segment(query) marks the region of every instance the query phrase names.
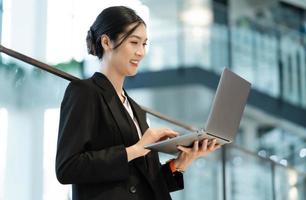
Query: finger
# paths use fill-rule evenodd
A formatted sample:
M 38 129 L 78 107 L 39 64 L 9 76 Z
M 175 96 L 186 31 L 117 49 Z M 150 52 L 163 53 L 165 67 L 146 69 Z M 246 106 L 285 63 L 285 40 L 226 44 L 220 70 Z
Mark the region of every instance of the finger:
M 175 137 L 179 135 L 181 135 L 177 132 L 172 131 L 174 132 L 172 133 L 171 133 L 170 137 Z
M 181 146 L 177 146 L 177 149 L 182 150 L 180 151 L 184 152 L 188 154 L 191 150 L 192 149 Z
M 177 135 L 177 133 L 173 131 L 170 130 L 169 132 L 167 129 L 163 129 L 159 131 L 158 131 L 156 135 L 157 136 L 157 140 L 165 139 L 170 138 L 176 137 Z
M 204 139 L 202 143 L 201 150 L 202 151 L 204 152 L 207 151 L 208 139 Z
M 169 128 L 164 128 L 163 127 L 162 132 L 168 132 L 166 133 L 178 135 L 178 132 L 175 131 Z
M 199 148 L 199 142 L 200 141 L 196 140 L 193 145 L 192 151 L 195 152 L 197 152 Z
M 176 132 L 172 130 L 173 129 L 167 128 L 163 128 L 162 127 L 163 131 L 168 132 Z
M 215 138 L 209 146 L 208 149 L 211 151 L 213 151 L 217 141 Z
M 157 141 L 162 141 L 170 138 L 168 136 L 164 136 L 162 137 Z
M 164 133 L 161 133 L 170 137 L 174 137 L 178 135 L 179 135 L 179 133 L 167 128 L 165 128 L 162 132 Z

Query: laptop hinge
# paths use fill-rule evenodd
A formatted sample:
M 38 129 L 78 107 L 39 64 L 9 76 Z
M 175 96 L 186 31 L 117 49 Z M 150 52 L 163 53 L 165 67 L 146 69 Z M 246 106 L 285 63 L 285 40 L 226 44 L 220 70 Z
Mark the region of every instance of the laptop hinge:
M 230 142 L 230 140 L 223 138 L 219 136 L 217 136 L 213 134 L 206 132 L 206 134 L 217 138 L 225 141 Z

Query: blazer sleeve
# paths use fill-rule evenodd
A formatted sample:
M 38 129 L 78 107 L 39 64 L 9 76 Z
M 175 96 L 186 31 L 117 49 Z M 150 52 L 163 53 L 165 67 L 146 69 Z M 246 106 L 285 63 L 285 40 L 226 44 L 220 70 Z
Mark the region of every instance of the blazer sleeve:
M 111 147 L 95 151 L 87 151 L 85 147 L 88 141 L 90 141 L 92 133 L 95 131 L 95 126 L 98 107 L 99 97 L 96 91 L 80 81 L 74 81 L 69 84 L 66 90 L 61 106 L 59 131 L 57 148 L 56 163 L 56 175 L 60 183 L 65 184 L 95 183 L 102 182 L 122 181 L 128 178 L 128 163 L 126 150 L 124 145 L 113 146 Z M 112 134 L 110 133 L 100 133 L 103 134 Z
M 166 182 L 168 189 L 169 192 L 172 192 L 184 189 L 184 185 L 183 174 L 180 172 L 176 172 L 172 173 L 172 172 L 168 164 L 168 163 L 161 165 L 161 170 L 164 178 Z

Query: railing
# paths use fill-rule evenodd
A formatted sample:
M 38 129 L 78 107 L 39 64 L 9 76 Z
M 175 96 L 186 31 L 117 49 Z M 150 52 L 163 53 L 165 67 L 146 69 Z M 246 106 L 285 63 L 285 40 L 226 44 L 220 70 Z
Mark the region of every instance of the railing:
M 276 172 L 277 170 L 294 171 L 294 177 L 301 177 L 305 179 L 306 173 L 298 172 L 294 169 L 289 167 L 286 167 L 272 160 L 267 158 L 261 157 L 254 153 L 241 148 L 235 145 L 223 146 L 216 159 L 222 163 L 219 175 L 221 176 L 222 189 L 220 190 L 217 189 L 217 193 L 220 193 L 222 197 L 218 198 L 223 200 L 230 199 L 234 199 L 239 198 L 239 194 L 235 195 L 231 193 L 231 189 L 237 189 L 237 187 L 227 183 L 233 183 L 233 182 L 237 184 L 237 177 L 228 174 L 233 173 L 238 173 L 234 170 L 237 168 L 237 162 L 239 169 L 243 170 L 245 164 L 247 166 L 248 161 L 252 160 L 257 163 L 262 164 L 267 167 L 271 173 L 268 178 L 271 182 L 271 190 L 269 194 L 272 198 L 265 198 L 268 199 L 278 199 L 278 184 L 282 184 L 278 182 L 279 178 Z M 79 79 L 71 75 L 48 65 L 39 61 L 2 46 L 0 46 L 0 51 L 8 55 L 44 70 L 70 81 Z M 194 131 L 195 128 L 178 121 L 147 108 L 142 107 L 146 112 L 160 119 L 190 131 Z M 177 199 L 183 198 L 183 194 L 191 192 L 187 187 L 184 192 L 179 194 L 175 194 Z M 256 167 L 255 171 L 258 170 L 263 174 L 266 168 L 261 168 L 260 166 Z M 191 178 L 192 174 L 187 175 L 187 182 L 189 178 L 192 182 Z M 257 179 L 256 174 L 251 178 Z M 294 183 L 292 187 L 296 187 L 296 183 Z M 303 196 L 306 192 L 302 191 Z M 240 160 L 246 161 L 244 163 Z M 238 181 L 241 185 L 240 179 Z M 244 195 L 241 192 L 240 195 Z M 195 172 L 197 170 L 192 170 Z
M 46 71 L 55 75 L 63 78 L 69 81 L 77 80 L 80 79 L 76 77 L 63 71 L 46 64 L 37 60 L 15 51 L 7 48 L 1 45 L 0 46 L 0 52 L 2 52 L 10 56 L 34 66 Z M 164 120 L 181 127 L 187 130 L 194 131 L 197 129 L 193 127 L 185 124 L 169 117 L 162 115 L 162 114 L 152 110 L 143 106 L 141 106 L 144 111 L 152 115 Z

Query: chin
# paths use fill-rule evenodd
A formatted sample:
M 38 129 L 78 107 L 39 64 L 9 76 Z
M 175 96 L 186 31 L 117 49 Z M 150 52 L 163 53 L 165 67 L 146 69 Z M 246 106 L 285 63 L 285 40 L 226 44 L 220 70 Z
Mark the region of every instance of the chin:
M 135 76 L 137 74 L 137 70 L 133 71 L 129 71 L 127 74 L 127 76 Z

